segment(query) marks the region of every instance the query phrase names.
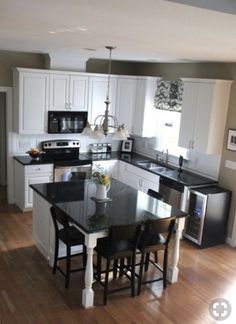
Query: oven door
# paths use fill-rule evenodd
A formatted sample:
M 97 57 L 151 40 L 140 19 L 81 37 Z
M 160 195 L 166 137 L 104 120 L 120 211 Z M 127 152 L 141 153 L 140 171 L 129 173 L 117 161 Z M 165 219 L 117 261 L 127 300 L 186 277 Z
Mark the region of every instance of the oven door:
M 88 165 L 70 166 L 55 166 L 54 171 L 54 182 L 69 181 L 76 181 L 80 180 L 89 179 L 91 178 L 92 170 L 92 165 L 90 164 L 86 164 Z

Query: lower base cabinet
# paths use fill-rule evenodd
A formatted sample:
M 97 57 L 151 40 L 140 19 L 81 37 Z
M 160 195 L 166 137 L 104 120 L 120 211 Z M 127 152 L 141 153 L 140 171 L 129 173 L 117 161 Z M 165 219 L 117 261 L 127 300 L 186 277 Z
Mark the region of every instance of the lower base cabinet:
M 15 160 L 15 203 L 22 211 L 26 211 L 31 209 L 33 205 L 33 198 L 32 189 L 28 186 L 31 184 L 53 182 L 53 164 L 23 165 Z
M 115 178 L 115 179 L 119 180 L 118 170 L 118 166 L 120 161 L 116 160 L 109 160 L 105 161 L 103 160 L 93 161 L 93 172 L 98 171 L 108 175 L 111 177 Z
M 159 176 L 148 171 L 146 171 L 138 167 L 136 167 L 128 163 L 121 161 L 119 161 L 119 180 L 134 188 L 143 192 L 147 193 L 148 189 L 152 189 L 158 192 L 159 190 L 159 182 L 160 178 Z

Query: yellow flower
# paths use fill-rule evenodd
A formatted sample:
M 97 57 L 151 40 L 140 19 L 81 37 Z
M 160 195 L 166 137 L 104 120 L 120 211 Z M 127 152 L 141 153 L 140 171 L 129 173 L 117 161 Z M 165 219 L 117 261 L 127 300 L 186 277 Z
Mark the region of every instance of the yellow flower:
M 109 176 L 99 172 L 94 172 L 92 175 L 92 177 L 95 183 L 97 184 L 101 184 L 106 186 L 107 187 L 108 187 L 110 183 L 110 179 Z
M 110 182 L 110 179 L 108 175 L 104 175 L 102 180 L 102 184 L 106 186 L 108 186 Z

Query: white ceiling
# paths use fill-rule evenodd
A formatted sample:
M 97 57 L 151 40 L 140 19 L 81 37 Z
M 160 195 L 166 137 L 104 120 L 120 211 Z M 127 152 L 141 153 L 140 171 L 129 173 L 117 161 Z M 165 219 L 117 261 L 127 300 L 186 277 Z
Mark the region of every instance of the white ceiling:
M 210 61 L 236 62 L 236 16 L 225 12 L 215 11 L 178 3 L 173 0 L 168 1 L 162 0 L 54 0 L 0 0 L 0 49 L 54 54 L 75 57 L 88 58 L 92 57 L 101 58 L 108 58 L 108 53 L 104 46 L 109 45 L 116 46 L 116 50 L 112 54 L 113 59 L 153 62 Z M 230 12 L 229 3 L 233 0 L 224 0 L 227 5 L 227 12 Z M 192 0 L 178 1 L 183 2 L 195 2 Z M 95 49 L 96 51 L 87 50 L 83 48 Z

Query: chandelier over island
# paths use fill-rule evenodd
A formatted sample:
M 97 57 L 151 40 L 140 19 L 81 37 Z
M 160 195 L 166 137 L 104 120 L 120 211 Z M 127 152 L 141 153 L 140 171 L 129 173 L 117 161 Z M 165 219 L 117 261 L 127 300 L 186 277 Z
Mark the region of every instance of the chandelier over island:
M 91 138 L 96 139 L 101 139 L 108 134 L 108 133 L 112 128 L 114 130 L 114 134 L 112 138 L 114 140 L 126 140 L 129 135 L 125 128 L 124 124 L 120 125 L 119 124 L 117 119 L 116 116 L 110 115 L 109 112 L 109 106 L 111 102 L 109 97 L 110 87 L 111 65 L 111 56 L 112 50 L 116 47 L 107 46 L 106 47 L 109 51 L 109 61 L 108 76 L 107 91 L 105 103 L 105 111 L 104 115 L 98 115 L 95 119 L 93 125 L 88 122 L 82 133 L 84 135 L 90 136 Z M 91 126 L 95 126 L 94 127 L 93 131 Z

